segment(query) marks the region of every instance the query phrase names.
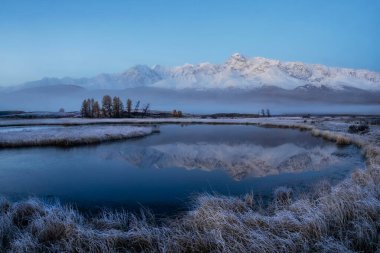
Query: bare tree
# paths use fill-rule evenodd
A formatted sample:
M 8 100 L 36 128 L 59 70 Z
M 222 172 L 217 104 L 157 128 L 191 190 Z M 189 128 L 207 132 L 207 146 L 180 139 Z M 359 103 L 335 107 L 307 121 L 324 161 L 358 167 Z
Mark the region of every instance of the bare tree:
M 134 112 L 135 114 L 138 113 L 139 108 L 140 104 L 140 100 L 139 102 L 138 100 L 135 106 Z
M 150 104 L 148 104 L 150 103 L 146 104 L 142 110 L 143 114 L 142 116 L 146 116 L 149 110 Z

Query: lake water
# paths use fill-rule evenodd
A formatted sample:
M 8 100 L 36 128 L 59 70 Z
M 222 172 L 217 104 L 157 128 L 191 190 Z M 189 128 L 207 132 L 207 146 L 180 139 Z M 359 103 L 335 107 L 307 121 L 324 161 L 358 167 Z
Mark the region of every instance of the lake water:
M 159 213 L 173 213 L 187 208 L 192 198 L 198 194 L 206 192 L 228 195 L 242 195 L 250 191 L 264 199 L 270 199 L 275 188 L 282 186 L 292 187 L 297 191 L 305 191 L 318 181 L 325 179 L 336 182 L 344 178 L 355 168 L 363 168 L 364 160 L 357 147 L 351 146 L 339 147 L 334 144 L 312 136 L 309 132 L 287 129 L 263 128 L 244 125 L 161 125 L 160 133 L 142 138 L 96 145 L 67 148 L 47 147 L 8 149 L 0 149 L 0 194 L 12 199 L 20 199 L 32 196 L 47 198 L 56 198 L 65 203 L 71 203 L 79 208 L 94 209 L 106 207 L 136 210 L 143 206 L 148 207 Z

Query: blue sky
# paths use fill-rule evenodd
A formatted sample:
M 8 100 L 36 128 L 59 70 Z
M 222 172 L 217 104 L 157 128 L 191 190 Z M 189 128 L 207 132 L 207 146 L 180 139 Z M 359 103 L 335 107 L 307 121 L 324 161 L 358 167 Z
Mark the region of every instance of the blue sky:
M 161 64 L 167 66 L 208 61 L 214 63 L 221 63 L 233 53 L 238 52 L 248 56 L 259 56 L 290 61 L 302 61 L 310 63 L 321 63 L 326 65 L 368 69 L 380 71 L 380 1 L 340 0 L 300 1 L 292 0 L 262 1 L 182 0 L 129 0 L 122 1 L 70 0 L 61 1 L 55 0 L 0 0 L 0 85 L 11 85 L 48 76 L 60 77 L 67 76 L 78 77 L 95 75 L 104 72 L 119 72 L 137 64 Z

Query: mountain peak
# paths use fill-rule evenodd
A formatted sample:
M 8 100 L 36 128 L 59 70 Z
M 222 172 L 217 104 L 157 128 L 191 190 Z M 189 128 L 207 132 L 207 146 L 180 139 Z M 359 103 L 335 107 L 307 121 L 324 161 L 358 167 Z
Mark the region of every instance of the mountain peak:
M 247 58 L 241 54 L 239 53 L 236 53 L 232 54 L 230 58 L 229 59 L 229 60 L 242 61 L 247 61 Z
M 246 67 L 247 63 L 247 58 L 242 55 L 239 53 L 235 53 L 226 61 L 225 65 L 228 69 L 235 70 L 235 71 L 240 70 Z

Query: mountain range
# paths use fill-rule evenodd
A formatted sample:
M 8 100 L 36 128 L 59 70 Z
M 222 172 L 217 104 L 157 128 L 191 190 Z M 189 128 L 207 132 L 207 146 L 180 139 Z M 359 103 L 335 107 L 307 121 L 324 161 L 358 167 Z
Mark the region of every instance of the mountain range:
M 120 96 L 125 102 L 128 97 L 135 102 L 140 101 L 144 104 L 150 103 L 152 108 L 159 110 L 167 110 L 180 109 L 185 112 L 204 113 L 229 112 L 256 113 L 262 108 L 269 108 L 274 113 L 357 113 L 380 114 L 380 73 L 371 71 L 332 67 L 322 65 L 297 62 L 286 62 L 258 57 L 254 58 L 248 58 L 240 54 L 234 54 L 223 63 L 219 64 L 204 63 L 196 64 L 186 64 L 181 66 L 171 67 L 137 65 L 121 73 L 109 74 L 102 74 L 88 78 L 45 78 L 11 87 L 0 89 L 0 110 L 55 111 L 62 107 L 74 111 L 79 110 L 82 100 L 90 97 L 99 100 L 106 94 L 113 96 Z
M 130 68 L 122 73 L 110 74 L 100 74 L 94 77 L 88 78 L 44 78 L 40 80 L 28 82 L 21 85 L 19 87 L 26 88 L 57 85 L 73 85 L 80 86 L 87 89 L 123 89 L 141 87 L 152 87 L 170 89 L 194 89 L 198 90 L 236 88 L 239 89 L 255 89 L 269 86 L 273 86 L 287 90 L 311 88 L 327 88 L 337 90 L 348 89 L 352 88 L 370 91 L 376 91 L 380 90 L 380 73 L 367 70 L 330 67 L 318 64 L 308 64 L 300 62 L 287 62 L 259 57 L 252 58 L 248 58 L 238 53 L 234 54 L 222 64 L 201 63 L 199 64 L 186 64 L 181 66 L 171 67 L 165 67 L 158 65 L 151 67 L 144 65 L 138 65 Z

